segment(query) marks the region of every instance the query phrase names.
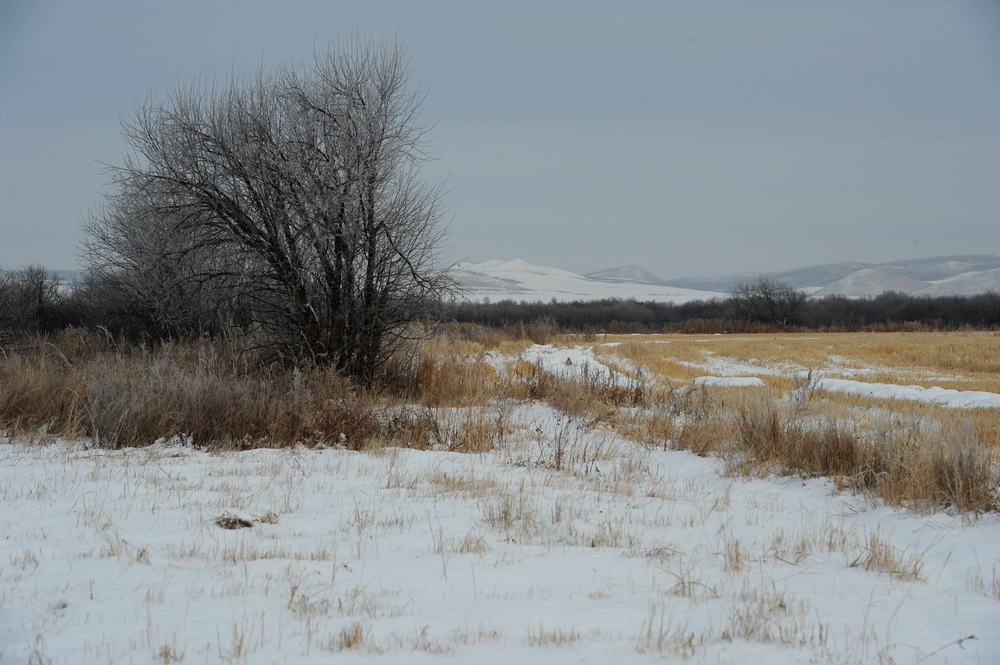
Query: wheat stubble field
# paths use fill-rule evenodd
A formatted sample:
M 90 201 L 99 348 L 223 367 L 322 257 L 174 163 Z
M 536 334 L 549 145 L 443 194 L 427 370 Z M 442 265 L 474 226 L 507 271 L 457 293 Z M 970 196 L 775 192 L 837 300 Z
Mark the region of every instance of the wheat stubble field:
M 331 660 L 397 662 L 987 663 L 1000 661 L 1000 515 L 997 504 L 1000 415 L 1000 337 L 989 333 L 826 334 L 738 336 L 523 336 L 451 326 L 426 342 L 407 381 L 365 393 L 327 372 L 262 373 L 243 366 L 235 350 L 211 343 L 128 351 L 76 332 L 6 353 L 0 372 L 0 407 L 7 440 L 0 447 L 0 661 L 16 663 L 294 663 Z

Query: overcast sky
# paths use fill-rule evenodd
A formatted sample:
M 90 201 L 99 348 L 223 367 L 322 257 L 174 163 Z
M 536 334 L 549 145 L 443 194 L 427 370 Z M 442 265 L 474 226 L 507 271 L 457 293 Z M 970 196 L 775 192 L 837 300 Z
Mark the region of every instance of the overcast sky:
M 1000 254 L 1000 3 L 994 2 L 424 2 L 303 2 L 199 1 L 59 2 L 0 0 L 0 265 L 9 268 L 35 261 L 61 270 L 78 267 L 79 217 L 99 200 L 104 183 L 100 162 L 119 163 L 124 146 L 117 115 L 129 115 L 135 100 L 197 78 L 290 61 L 301 63 L 335 38 L 358 32 L 400 41 L 410 57 L 413 83 L 428 88 L 422 119 L 435 125 L 431 148 L 437 159 L 423 170 L 428 181 L 447 180 L 451 225 L 449 258 L 474 261 L 516 258 L 582 273 L 636 263 L 665 278 L 779 270 L 840 261 L 878 262 L 945 254 Z

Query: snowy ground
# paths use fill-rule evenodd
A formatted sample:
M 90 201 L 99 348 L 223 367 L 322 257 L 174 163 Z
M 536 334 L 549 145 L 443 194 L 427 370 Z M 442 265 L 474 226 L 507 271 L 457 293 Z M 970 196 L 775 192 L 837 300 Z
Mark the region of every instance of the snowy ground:
M 717 462 L 684 452 L 649 450 L 599 431 L 594 433 L 543 405 L 522 405 L 510 417 L 522 427 L 491 454 L 473 455 L 391 449 L 371 453 L 305 449 L 212 454 L 175 443 L 140 450 L 102 451 L 78 443 L 0 445 L 0 660 L 13 663 L 328 662 L 333 652 L 345 661 L 487 663 L 667 662 L 722 663 L 1000 663 L 1000 517 L 918 516 L 867 504 L 819 479 L 737 480 L 720 475 Z M 563 470 L 555 470 L 556 447 L 565 448 Z

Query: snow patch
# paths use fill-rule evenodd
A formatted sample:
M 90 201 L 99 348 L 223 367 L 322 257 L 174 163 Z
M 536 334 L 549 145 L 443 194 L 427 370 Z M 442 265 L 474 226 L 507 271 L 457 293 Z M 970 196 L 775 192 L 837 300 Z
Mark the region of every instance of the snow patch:
M 961 391 L 936 387 L 929 388 L 913 385 L 905 386 L 890 384 L 860 382 L 846 379 L 818 378 L 815 385 L 818 389 L 879 398 L 899 399 L 938 404 L 949 408 L 1000 408 L 1000 394 L 980 391 Z
M 725 377 L 704 376 L 695 378 L 692 382 L 695 385 L 702 385 L 718 387 L 763 387 L 764 383 L 760 378 L 754 377 Z
M 571 348 L 562 348 L 549 345 L 535 345 L 528 348 L 522 355 L 523 359 L 538 366 L 543 370 L 564 378 L 605 380 L 615 385 L 632 388 L 638 385 L 634 379 L 605 365 L 594 354 L 591 346 L 575 346 Z

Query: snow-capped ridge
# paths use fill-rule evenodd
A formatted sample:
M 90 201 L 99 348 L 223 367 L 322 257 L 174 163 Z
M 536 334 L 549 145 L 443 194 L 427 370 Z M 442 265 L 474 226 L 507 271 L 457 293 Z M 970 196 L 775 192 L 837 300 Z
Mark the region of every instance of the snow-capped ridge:
M 879 279 L 868 290 L 860 289 L 859 278 L 850 281 L 856 294 L 851 297 L 875 296 L 887 290 L 926 295 L 973 295 L 991 289 L 1000 289 L 1000 282 L 994 282 L 992 277 L 978 277 L 1000 268 L 1000 255 L 949 255 L 871 264 L 867 263 L 851 262 L 807 266 L 791 270 L 763 273 L 747 272 L 716 277 L 697 277 L 666 280 L 665 285 L 727 293 L 735 284 L 763 276 L 786 283 L 795 288 L 806 290 L 812 288 L 816 296 L 836 294 L 847 295 L 841 292 L 842 285 L 834 289 L 833 285 L 863 271 L 868 270 L 924 284 L 921 288 L 912 290 L 915 284 L 905 282 L 879 290 Z M 962 276 L 969 277 L 968 281 L 956 282 L 951 287 L 929 288 L 938 282 L 955 279 Z

